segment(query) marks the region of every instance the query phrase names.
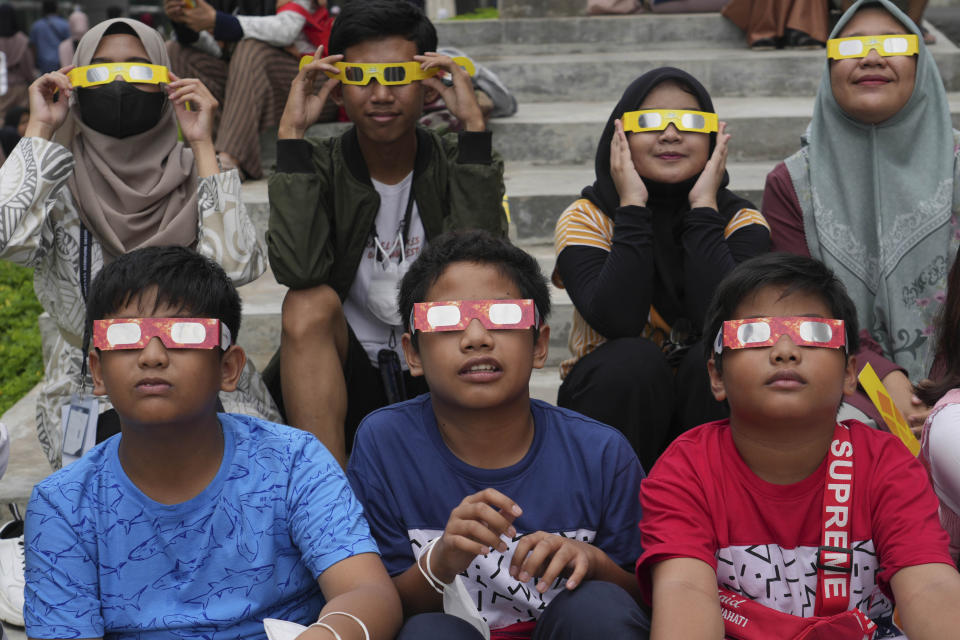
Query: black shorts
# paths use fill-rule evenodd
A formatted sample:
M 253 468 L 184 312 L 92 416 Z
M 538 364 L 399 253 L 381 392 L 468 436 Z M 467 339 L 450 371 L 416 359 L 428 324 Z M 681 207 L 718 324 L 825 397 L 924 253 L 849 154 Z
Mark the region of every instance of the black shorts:
M 348 346 L 346 359 L 342 369 L 346 384 L 348 403 L 344 427 L 347 454 L 351 451 L 355 433 L 359 424 L 367 414 L 388 404 L 380 370 L 370 362 L 366 352 L 350 326 L 348 325 Z M 280 373 L 280 355 L 279 350 L 261 374 L 285 421 L 286 416 L 282 395 Z M 424 377 L 412 377 L 408 371 L 404 371 L 403 376 L 408 399 L 429 391 Z

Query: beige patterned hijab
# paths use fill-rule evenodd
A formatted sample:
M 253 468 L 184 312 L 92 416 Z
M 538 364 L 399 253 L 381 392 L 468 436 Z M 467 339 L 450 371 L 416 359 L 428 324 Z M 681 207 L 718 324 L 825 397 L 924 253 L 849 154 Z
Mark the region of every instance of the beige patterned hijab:
M 192 151 L 179 141 L 177 125 L 171 103 L 165 103 L 158 124 L 144 133 L 118 139 L 95 131 L 81 121 L 79 106 L 74 99 L 71 110 L 75 132 L 69 145 L 77 163 L 68 183 L 84 225 L 101 243 L 106 260 L 141 247 L 171 245 L 192 246 L 196 243 L 198 226 L 197 177 Z M 103 35 L 112 24 L 121 22 L 131 27 L 139 37 L 152 63 L 169 67 L 170 63 L 162 38 L 156 31 L 137 21 L 119 18 L 102 22 L 90 29 L 79 42 L 73 61 L 76 66 L 89 65 Z

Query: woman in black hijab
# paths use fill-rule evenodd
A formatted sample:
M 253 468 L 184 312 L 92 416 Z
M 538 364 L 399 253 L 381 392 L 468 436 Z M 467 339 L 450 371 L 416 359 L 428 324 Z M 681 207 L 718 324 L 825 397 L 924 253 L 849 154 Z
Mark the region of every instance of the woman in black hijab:
M 595 161 L 596 181 L 562 214 L 557 224 L 555 241 L 558 254 L 553 283 L 566 288 L 576 308 L 569 341 L 573 357 L 562 364 L 558 403 L 616 427 L 628 437 L 647 470 L 675 434 L 701 423 L 726 416 L 725 408 L 711 397 L 702 341 L 714 338 L 700 335 L 705 313 L 717 284 L 737 263 L 769 250 L 769 226 L 752 204 L 728 190 L 725 166 L 729 136 L 717 118 L 708 92 L 695 78 L 678 69 L 663 67 L 640 76 L 628 87 L 612 112 L 601 137 Z

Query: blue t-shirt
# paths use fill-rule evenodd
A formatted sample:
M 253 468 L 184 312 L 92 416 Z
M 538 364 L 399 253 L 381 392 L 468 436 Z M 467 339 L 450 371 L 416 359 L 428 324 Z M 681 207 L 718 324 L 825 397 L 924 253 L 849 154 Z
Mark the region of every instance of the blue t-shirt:
M 518 533 L 505 554 L 495 552 L 477 557 L 464 576 L 464 585 L 492 629 L 538 618 L 541 611 L 563 587 L 562 579 L 540 596 L 531 582 L 522 584 L 510 577 L 507 569 L 519 536 L 540 530 L 586 541 L 600 548 L 619 565 L 632 572 L 635 561 L 641 555 L 639 489 L 644 473 L 635 453 L 621 432 L 576 413 L 534 400 L 530 401 L 536 431 L 527 454 L 511 467 L 490 470 L 470 466 L 455 456 L 445 444 L 439 432 L 429 393 L 405 402 L 370 413 L 359 426 L 347 473 L 361 501 L 388 572 L 394 576 L 410 568 L 423 545 L 443 532 L 451 511 L 467 496 L 491 486 L 515 501 L 524 511 L 513 523 Z
M 164 506 L 143 494 L 127 477 L 117 456 L 121 435 L 108 439 L 73 464 L 42 481 L 34 488 L 25 521 L 26 581 L 24 613 L 27 635 L 36 638 L 263 638 L 262 618 L 273 617 L 308 624 L 315 619 L 324 602 L 316 579 L 328 567 L 355 554 L 377 551 L 359 505 L 336 460 L 310 433 L 247 416 L 219 414 L 224 438 L 224 457 L 216 477 L 199 495 L 184 503 Z
M 34 22 L 30 32 L 30 41 L 36 48 L 37 66 L 43 74 L 60 69 L 59 52 L 59 44 L 71 36 L 67 20 L 58 15 L 50 14 Z

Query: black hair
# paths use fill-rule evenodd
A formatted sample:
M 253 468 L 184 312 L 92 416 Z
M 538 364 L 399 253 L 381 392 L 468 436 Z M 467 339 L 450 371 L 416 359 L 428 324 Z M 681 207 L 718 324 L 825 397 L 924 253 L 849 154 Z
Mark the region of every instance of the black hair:
M 404 0 L 353 0 L 344 5 L 333 26 L 329 39 L 329 52 L 325 55 L 344 54 L 347 48 L 363 42 L 382 39 L 392 36 L 398 36 L 415 43 L 419 54 L 437 50 L 438 37 L 436 29 L 421 9 Z
M 0 37 L 8 37 L 13 36 L 19 30 L 19 26 L 14 7 L 8 3 L 0 4 Z
M 425 301 L 429 288 L 439 279 L 451 263 L 466 262 L 490 265 L 496 268 L 516 285 L 524 299 L 533 299 L 542 320 L 546 320 L 550 311 L 550 297 L 547 282 L 535 258 L 513 245 L 507 240 L 482 230 L 448 232 L 438 237 L 427 245 L 402 279 L 398 297 L 398 304 L 405 331 L 410 332 L 410 314 L 415 303 Z M 416 336 L 413 332 L 413 346 L 417 347 Z
M 122 22 L 116 22 L 110 25 L 104 32 L 101 37 L 105 37 L 111 35 L 123 34 L 126 35 L 131 35 L 135 37 L 139 40 L 140 36 L 131 25 L 121 21 Z
M 843 320 L 846 333 L 845 351 L 848 356 L 857 352 L 859 348 L 859 331 L 856 309 L 843 284 L 825 264 L 813 258 L 785 253 L 767 253 L 743 262 L 730 272 L 718 285 L 706 314 L 704 330 L 704 346 L 707 359 L 714 358 L 717 370 L 722 372 L 721 355 L 714 352 L 714 339 L 725 320 L 733 319 L 734 310 L 748 297 L 765 287 L 784 287 L 782 297 L 798 292 L 816 295 L 829 307 L 833 318 Z
M 43 0 L 41 4 L 41 11 L 44 16 L 58 13 L 58 2 L 55 0 Z
M 225 323 L 230 330 L 235 344 L 239 332 L 241 317 L 241 301 L 234 286 L 222 268 L 216 263 L 193 250 L 182 246 L 143 247 L 121 256 L 103 267 L 92 282 L 87 303 L 86 330 L 91 332 L 94 320 L 107 318 L 151 288 L 156 288 L 155 308 L 164 304 L 175 307 L 196 317 L 216 318 Z

